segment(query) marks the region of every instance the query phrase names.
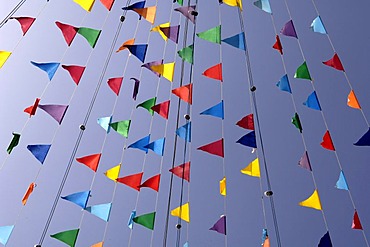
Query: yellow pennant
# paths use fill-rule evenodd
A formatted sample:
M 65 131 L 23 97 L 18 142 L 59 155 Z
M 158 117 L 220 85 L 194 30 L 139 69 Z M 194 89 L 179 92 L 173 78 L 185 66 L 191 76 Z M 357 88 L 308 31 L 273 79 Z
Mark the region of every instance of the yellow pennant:
M 220 182 L 220 194 L 224 196 L 226 196 L 226 177 L 224 177 Z
M 259 161 L 257 157 L 254 161 L 253 161 L 246 167 L 241 170 L 241 173 L 252 176 L 256 177 L 260 177 L 260 172 Z
M 3 66 L 11 54 L 11 52 L 5 51 L 0 51 L 0 68 Z
M 322 210 L 320 199 L 318 193 L 318 192 L 315 188 L 315 190 L 311 196 L 305 200 L 301 202 L 299 202 L 299 205 L 302 206 L 312 208 L 319 210 Z
M 90 12 L 94 4 L 95 0 L 75 0 L 73 1 L 80 5 L 83 9 L 89 12 Z
M 152 71 L 156 72 L 163 76 L 165 78 L 172 82 L 173 80 L 175 64 L 175 62 L 171 63 L 167 63 L 165 64 L 155 65 L 151 66 Z
M 159 33 L 164 40 L 167 41 L 168 39 L 168 37 L 162 32 L 160 28 L 170 27 L 170 23 L 168 22 L 166 23 L 164 23 L 152 28 L 151 31 L 159 32 Z
M 171 215 L 174 216 L 178 217 L 185 221 L 189 223 L 190 222 L 189 207 L 189 202 L 185 204 L 184 204 L 181 206 L 176 208 L 171 211 Z M 180 209 L 181 211 L 181 216 L 180 213 Z
M 223 0 L 223 3 L 230 6 L 238 6 L 242 12 L 242 0 Z
M 121 165 L 121 164 L 118 165 L 108 170 L 104 173 L 108 178 L 114 181 L 116 181 L 116 180 L 119 176 Z

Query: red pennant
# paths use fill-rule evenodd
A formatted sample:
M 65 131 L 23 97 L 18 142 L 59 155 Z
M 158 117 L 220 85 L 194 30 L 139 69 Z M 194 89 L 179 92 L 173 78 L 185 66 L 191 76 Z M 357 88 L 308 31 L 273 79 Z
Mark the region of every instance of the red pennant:
M 28 113 L 30 116 L 31 117 L 33 115 L 35 115 L 35 113 L 40 101 L 40 98 L 36 98 L 34 105 L 28 107 L 24 109 L 24 112 Z
M 124 184 L 138 191 L 140 191 L 140 187 L 143 174 L 143 172 L 139 173 L 123 177 L 117 179 L 116 181 L 120 183 Z
M 201 150 L 209 153 L 215 155 L 222 157 L 224 157 L 224 148 L 223 139 L 220 139 L 220 140 L 213 142 L 203 146 L 196 148 L 199 150 Z
M 326 149 L 330 150 L 335 151 L 335 150 L 330 134 L 328 130 L 327 130 L 324 135 L 323 137 L 323 141 L 321 142 L 321 146 Z
M 280 41 L 280 39 L 278 35 L 276 35 L 276 41 L 274 45 L 271 47 L 279 51 L 282 56 L 283 53 L 283 49 L 282 45 Z
M 251 130 L 255 130 L 254 127 L 253 114 L 250 114 L 244 117 L 235 124 L 239 126 L 239 127 Z
M 60 29 L 61 30 L 65 40 L 68 46 L 71 44 L 74 38 L 78 31 L 78 28 L 77 28 L 73 26 L 56 21 L 55 23 Z
M 222 63 L 220 63 L 216 65 L 209 68 L 205 71 L 201 74 L 207 77 L 217 80 L 223 81 L 222 76 Z
M 106 7 L 108 11 L 110 11 L 114 2 L 114 0 L 100 0 L 101 3 Z
M 159 114 L 159 115 L 166 119 L 168 119 L 169 109 L 170 104 L 170 100 L 163 102 L 152 107 L 150 108 L 155 112 Z
M 80 80 L 85 69 L 86 68 L 82 66 L 72 65 L 62 65 L 62 69 L 63 68 L 68 71 L 73 80 L 76 84 L 77 85 L 79 84 Z
M 356 229 L 363 230 L 358 214 L 356 210 L 355 211 L 353 218 L 352 225 L 352 229 Z
M 148 179 L 143 183 L 139 186 L 141 187 L 139 188 L 146 187 L 150 188 L 158 192 L 159 191 L 160 175 L 159 173 L 158 175 L 156 175 Z
M 120 91 L 121 86 L 123 78 L 124 77 L 120 77 L 116 78 L 112 78 L 108 79 L 108 82 L 107 82 L 109 86 L 116 95 L 118 96 Z
M 190 181 L 190 162 L 186 162 L 186 163 L 180 165 L 173 168 L 168 171 L 172 172 L 175 175 L 188 181 L 189 183 Z
M 173 89 L 172 92 L 174 94 L 184 101 L 190 104 L 192 104 L 192 83 L 178 88 Z
M 329 60 L 322 63 L 326 65 L 334 68 L 341 71 L 344 71 L 344 68 L 340 60 L 338 55 L 335 53 L 333 57 Z
M 76 161 L 85 165 L 90 168 L 95 172 L 96 172 L 101 157 L 101 153 L 97 154 L 94 154 L 86 156 L 80 158 L 76 158 Z
M 10 19 L 15 19 L 20 23 L 23 34 L 23 36 L 25 35 L 33 23 L 36 19 L 37 18 L 27 17 L 13 17 Z

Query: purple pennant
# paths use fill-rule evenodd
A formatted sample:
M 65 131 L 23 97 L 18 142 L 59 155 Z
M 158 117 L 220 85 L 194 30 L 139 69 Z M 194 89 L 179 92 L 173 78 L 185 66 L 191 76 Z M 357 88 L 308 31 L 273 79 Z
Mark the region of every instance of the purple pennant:
M 312 170 L 309 159 L 307 151 L 305 151 L 303 155 L 299 161 L 298 164 L 299 166 L 310 171 L 312 171 Z
M 174 9 L 174 10 L 179 12 L 181 13 L 187 18 L 194 24 L 195 22 L 195 18 L 193 14 L 192 16 L 192 11 L 195 11 L 195 5 L 193 6 L 185 6 Z
M 68 108 L 68 105 L 39 105 L 37 106 L 46 112 L 52 117 L 53 117 L 60 125 Z
M 139 91 L 139 89 L 140 81 L 138 79 L 134 78 L 130 78 L 132 81 L 133 79 L 135 83 L 134 86 L 133 95 L 133 99 L 136 100 L 137 95 Z
M 141 67 L 144 67 L 150 70 L 159 77 L 160 77 L 160 74 L 152 70 L 151 67 L 152 66 L 163 64 L 163 59 L 161 60 L 155 61 L 146 63 L 146 64 L 141 65 Z
M 286 36 L 289 36 L 294 37 L 298 39 L 294 26 L 293 21 L 291 20 L 287 22 L 281 30 L 280 33 Z
M 160 29 L 165 35 L 168 38 L 177 44 L 178 42 L 179 31 L 180 25 L 176 25 L 178 26 L 162 27 L 160 27 Z
M 223 214 L 220 218 L 209 230 L 213 230 L 219 233 L 226 235 L 226 216 L 224 215 Z

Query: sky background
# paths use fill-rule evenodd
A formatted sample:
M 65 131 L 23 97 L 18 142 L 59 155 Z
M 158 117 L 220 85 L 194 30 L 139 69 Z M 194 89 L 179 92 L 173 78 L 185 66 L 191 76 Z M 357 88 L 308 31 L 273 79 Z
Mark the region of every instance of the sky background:
M 0 111 L 1 117 L 0 160 L 5 162 L 0 172 L 0 226 L 16 224 L 7 246 L 32 246 L 38 242 L 79 132 L 79 126 L 83 121 L 99 78 L 126 2 L 115 1 L 110 14 L 98 0 L 89 14 L 72 1 L 27 1 L 14 16 L 37 16 L 37 20 L 23 38 L 19 25 L 15 20 L 11 20 L 0 29 L 0 50 L 15 51 L 0 71 Z M 182 244 L 188 239 L 190 246 L 225 246 L 224 236 L 208 230 L 223 213 L 227 215 L 227 246 L 260 246 L 263 226 L 259 179 L 240 174 L 240 170 L 257 157 L 250 148 L 234 143 L 247 132 L 234 124 L 251 111 L 244 52 L 228 45 L 219 46 L 197 38 L 195 43 L 193 104 L 191 110 L 192 126 L 191 159 L 191 184 L 185 190 L 185 199 L 189 194 L 191 223 L 182 229 Z M 179 47 L 169 40 L 166 45 L 158 33 L 149 33 L 151 24 L 142 19 L 135 35 L 135 30 L 138 20 L 136 13 L 128 12 L 114 49 L 135 36 L 138 44 L 149 44 L 145 62 L 162 59 L 166 62 L 177 61 L 173 84 L 163 78 L 159 79 L 148 70 L 142 70 L 140 90 L 136 103 L 131 99 L 133 84 L 129 77 L 139 77 L 141 62 L 131 55 L 126 69 L 128 50 L 113 54 L 76 155 L 80 157 L 100 152 L 104 143 L 101 160 L 93 185 L 89 205 L 111 202 L 115 184 L 102 173 L 120 162 L 123 147 L 151 133 L 151 141 L 167 136 L 164 159 L 150 151 L 146 157 L 144 152 L 131 148 L 124 152 L 121 176 L 140 172 L 145 158 L 144 180 L 158 173 L 162 167 L 161 186 L 158 194 L 150 189 L 141 189 L 137 209 L 138 216 L 156 210 L 157 214 L 152 246 L 161 246 L 162 242 L 170 176 L 176 120 L 177 97 L 170 94 L 170 90 L 179 86 L 181 61 L 175 52 L 182 48 L 184 18 L 175 11 L 171 16 L 171 9 L 178 6 L 170 1 L 158 1 L 155 25 L 170 21 L 174 25 L 181 23 Z M 274 198 L 282 246 L 316 246 L 326 230 L 320 211 L 298 206 L 299 202 L 309 197 L 315 188 L 310 173 L 296 165 L 305 150 L 299 132 L 290 122 L 295 111 L 289 94 L 278 89 L 275 84 L 285 74 L 278 51 L 271 48 L 276 39 L 270 15 L 253 6 L 252 1 L 243 1 L 243 16 L 254 81 L 257 88 L 256 95 L 262 135 Z M 300 42 L 339 158 L 366 234 L 370 220 L 368 191 L 369 157 L 368 147 L 357 147 L 353 145 L 368 129 L 361 112 L 346 105 L 347 97 L 350 90 L 343 73 L 321 64 L 334 55 L 326 36 L 310 31 L 309 26 L 317 15 L 311 0 L 295 1 L 287 0 Z M 294 71 L 303 61 L 296 38 L 281 36 L 286 66 L 318 189 L 331 237 L 334 246 L 366 246 L 362 232 L 351 228 L 354 210 L 347 192 L 334 187 L 340 172 L 335 154 L 319 145 L 326 129 L 320 112 L 305 107 L 302 103 L 313 90 L 308 80 L 293 79 Z M 370 3 L 354 4 L 345 0 L 334 1 L 317 1 L 317 7 L 366 117 L 370 114 L 368 59 L 368 43 L 370 39 L 366 18 Z M 51 117 L 39 109 L 23 131 L 20 144 L 7 159 L 6 149 L 12 137 L 11 132 L 20 132 L 29 115 L 22 112 L 39 97 L 49 82 L 45 73 L 31 65 L 29 61 L 85 65 L 89 58 L 87 67 L 77 89 L 67 72 L 59 68 L 41 100 L 41 104 L 67 104 L 73 93 L 69 108 L 60 128 Z M 72 203 L 60 199 L 43 246 L 66 246 L 48 235 L 81 227 L 76 246 L 89 246 L 102 240 L 105 226 L 105 222 L 86 212 L 81 219 L 83 211 Z M 206 116 L 199 116 L 200 112 L 221 101 L 220 82 L 201 76 L 203 71 L 221 61 L 223 65 L 223 97 L 225 105 L 225 118 L 223 122 L 225 145 L 225 162 L 227 182 L 226 213 L 224 209 L 224 199 L 219 193 L 219 180 L 223 178 L 222 159 L 195 149 L 222 137 L 222 120 Z M 138 192 L 118 183 L 105 240 L 105 246 L 127 246 L 130 232 L 126 224 L 130 213 L 135 206 Z M 124 80 L 113 116 L 113 121 L 132 119 L 128 141 L 112 130 L 104 142 L 105 132 L 96 122 L 97 118 L 111 115 L 117 97 L 106 84 L 107 79 L 124 75 Z M 81 36 L 76 36 L 69 49 L 54 21 L 103 30 L 96 46 L 93 50 Z M 89 189 L 94 173 L 80 163 L 74 162 L 62 193 L 66 195 Z M 201 1 L 198 5 L 197 33 L 219 25 L 219 1 Z M 158 115 L 151 116 L 143 109 L 131 110 L 138 104 L 156 95 L 159 82 L 158 102 L 172 99 L 168 123 Z M 238 8 L 221 5 L 222 39 L 240 33 Z M 283 0 L 270 1 L 274 18 L 278 31 L 290 18 Z M 131 246 L 150 246 L 152 231 L 136 224 L 132 233 Z M 53 139 L 52 147 L 40 171 L 40 164 L 25 147 L 30 144 L 50 144 Z M 37 175 L 37 187 L 24 208 L 21 203 L 24 192 Z M 175 246 L 177 218 L 171 217 L 169 224 L 168 246 Z M 268 200 L 264 200 L 266 205 L 267 226 L 273 247 L 276 243 Z M 180 180 L 175 176 L 171 209 L 179 206 Z M 1 2 L 0 17 L 5 17 L 18 1 Z M 184 143 L 180 138 L 175 166 L 182 163 Z M 263 186 L 266 191 L 266 174 L 262 171 Z M 148 0 L 146 6 L 155 6 L 155 0 Z M 182 102 L 180 116 L 187 110 Z M 189 64 L 185 65 L 185 73 L 189 72 Z M 190 24 L 189 38 L 194 27 Z M 190 81 L 186 75 L 184 85 Z M 186 122 L 181 117 L 180 126 Z

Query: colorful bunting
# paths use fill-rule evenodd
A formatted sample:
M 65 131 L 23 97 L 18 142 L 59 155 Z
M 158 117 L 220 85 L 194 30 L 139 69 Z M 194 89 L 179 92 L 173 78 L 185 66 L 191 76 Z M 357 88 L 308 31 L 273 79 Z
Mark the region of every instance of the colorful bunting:
M 326 149 L 330 150 L 335 151 L 335 150 L 330 134 L 328 130 L 327 130 L 324 135 L 323 137 L 323 141 L 321 142 L 321 146 Z
M 12 150 L 19 144 L 20 137 L 21 135 L 17 133 L 13 133 L 15 132 L 12 133 L 13 137 L 7 149 L 7 153 L 10 154 L 11 154 Z
M 367 132 L 355 143 L 354 144 L 354 145 L 359 146 L 370 146 L 370 127 Z
M 23 36 L 25 35 L 33 23 L 36 19 L 37 18 L 27 17 L 12 17 L 9 19 L 14 19 L 18 21 L 20 23 L 23 34 Z
M 308 97 L 306 101 L 306 102 L 303 103 L 303 105 L 307 106 L 307 107 L 312 109 L 321 111 L 321 109 L 316 92 L 315 91 L 311 93 Z
M 327 34 L 327 32 L 324 26 L 320 16 L 317 16 L 313 21 L 310 26 L 310 28 L 311 28 L 313 32 L 315 32 L 323 34 Z
M 138 191 L 140 191 L 140 187 L 142 179 L 143 173 L 144 172 L 140 172 L 140 173 L 130 175 L 123 177 L 117 178 L 117 182 L 124 184 Z
M 32 64 L 42 70 L 46 72 L 48 75 L 49 80 L 51 81 L 58 68 L 60 64 L 61 63 L 52 63 L 54 62 L 48 63 L 38 63 L 31 61 L 31 65 Z
M 136 57 L 142 62 L 144 62 L 148 45 L 149 44 L 139 44 L 135 45 L 126 45 L 126 47 L 130 52 L 132 54 Z
M 86 207 L 86 209 L 85 210 L 98 217 L 103 220 L 107 222 L 109 221 L 109 219 L 112 203 L 105 203 L 107 204 L 102 204 Z
M 157 65 L 152 65 L 151 68 L 152 71 L 156 72 L 161 75 L 165 78 L 171 82 L 173 81 L 175 65 L 175 62 L 171 63 L 169 63 Z
M 185 61 L 191 64 L 193 64 L 194 45 L 191 45 L 182 49 L 177 52 L 180 57 Z
M 330 232 L 326 232 L 320 240 L 319 245 L 318 243 L 318 247 L 331 247 L 333 246 L 331 240 L 329 233 Z
M 83 192 L 79 192 L 71 194 L 66 196 L 62 196 L 61 198 L 65 200 L 69 201 L 79 206 L 84 209 L 86 208 L 91 191 L 81 191 Z
M 222 234 L 226 235 L 226 217 L 225 215 L 221 215 L 220 219 L 208 230 L 212 230 Z
M 148 111 L 152 116 L 154 113 L 154 111 L 152 109 L 153 105 L 154 107 L 156 103 L 156 97 L 149 99 L 143 102 L 136 106 L 136 108 L 141 107 L 148 110 Z
M 239 7 L 241 11 L 243 10 L 242 7 L 242 0 L 222 0 L 223 3 L 227 5 L 235 7 L 233 6 L 235 6 Z
M 134 224 L 133 220 L 136 216 L 136 210 L 132 210 L 132 211 L 129 218 L 128 223 L 129 224 L 127 224 L 130 229 L 133 229 L 133 222 Z
M 215 105 L 210 108 L 207 109 L 200 113 L 200 115 L 208 115 L 216 117 L 223 119 L 224 119 L 224 106 L 223 99 L 221 102 Z
M 104 174 L 108 178 L 114 181 L 116 181 L 119 176 L 120 171 L 121 167 L 121 164 L 118 165 L 107 170 Z
M 319 196 L 318 191 L 315 189 L 313 193 L 310 197 L 305 200 L 301 202 L 299 202 L 299 205 L 302 206 L 312 208 L 318 210 L 322 210 L 322 208 Z
M 121 86 L 123 79 L 123 77 L 119 77 L 115 78 L 111 78 L 107 80 L 109 81 L 107 81 L 108 85 L 114 93 L 118 96 L 120 91 Z
M 143 215 L 137 216 L 134 218 L 133 219 L 134 222 L 143 226 L 151 230 L 155 229 L 154 228 L 155 218 L 156 212 L 152 212 L 152 213 L 145 214 Z
M 307 170 L 312 171 L 312 168 L 311 167 L 309 158 L 308 153 L 309 152 L 305 151 L 298 163 L 299 166 Z
M 185 85 L 181 87 L 173 89 L 172 92 L 174 94 L 184 101 L 190 104 L 192 104 L 192 83 Z
M 213 43 L 221 44 L 221 25 L 215 27 L 200 33 L 195 34 L 200 38 Z
M 163 32 L 161 29 L 161 28 L 166 27 L 170 27 L 170 22 L 166 22 L 168 23 L 164 23 L 157 26 L 153 27 L 150 31 L 158 32 L 165 41 L 169 40 L 168 39 L 168 38 Z
M 112 116 L 108 116 L 110 117 L 105 117 L 99 118 L 97 119 L 97 123 L 105 130 L 107 134 L 110 132 L 110 125 L 112 120 Z
M 124 121 L 115 122 L 108 125 L 111 127 L 118 133 L 124 137 L 128 138 L 128 135 L 130 127 L 131 120 L 122 120 Z
M 170 104 L 170 100 L 163 102 L 159 104 L 155 105 L 151 107 L 152 110 L 157 113 L 161 116 L 166 119 L 168 119 L 169 110 Z
M 36 184 L 35 183 L 31 183 L 27 189 L 22 199 L 22 204 L 25 205 L 26 205 L 27 202 L 29 197 L 33 191 L 36 186 Z
M 4 245 L 4 247 L 7 243 L 14 228 L 14 225 L 10 225 L 12 226 L 1 226 L 0 229 L 0 243 Z
M 180 178 L 182 178 L 189 182 L 190 182 L 190 162 L 185 162 L 187 163 L 182 164 L 171 169 L 169 171 Z
M 152 151 L 161 156 L 163 156 L 164 152 L 165 140 L 165 138 L 160 138 L 162 139 L 155 140 L 155 141 L 150 143 L 145 146 L 145 148 L 151 149 Z
M 134 83 L 133 96 L 132 96 L 134 100 L 136 100 L 139 90 L 140 81 L 138 79 L 134 78 L 130 78 L 130 80 L 134 80 Z
M 172 210 L 171 211 L 171 215 L 177 217 L 178 217 L 183 220 L 187 222 L 188 224 L 190 221 L 190 215 L 189 210 L 190 212 L 189 202 L 186 203 Z
M 348 191 L 349 189 L 346 179 L 344 175 L 344 172 L 342 171 L 341 170 L 338 181 L 336 183 L 335 187 L 338 189 L 346 190 Z
M 12 53 L 7 51 L 0 51 L 0 68 L 2 68 L 2 67 L 5 63 L 9 57 Z
M 353 90 L 351 90 L 348 96 L 347 103 L 348 106 L 356 109 L 361 109 L 361 107 Z
M 228 38 L 222 39 L 222 42 L 226 43 L 232 46 L 242 50 L 246 51 L 245 41 L 245 37 L 244 32 L 242 32 L 240 33 L 235 35 Z
M 69 106 L 67 105 L 43 105 L 39 104 L 38 107 L 43 110 L 47 113 L 59 123 L 59 125 L 60 125 L 64 117 Z
M 121 51 L 128 48 L 126 47 L 129 45 L 133 45 L 135 41 L 134 37 L 133 39 L 130 39 L 124 42 L 119 48 L 116 52 L 116 53 Z
M 187 18 L 194 24 L 195 22 L 195 16 L 192 14 L 195 9 L 196 6 L 195 5 L 193 6 L 187 6 L 181 7 L 174 9 L 174 11 L 178 11 L 179 12 Z
M 247 166 L 241 170 L 241 173 L 251 176 L 256 177 L 260 177 L 260 172 L 259 159 L 257 158 L 254 160 Z
M 302 64 L 298 67 L 294 76 L 294 78 L 304 79 L 311 80 L 312 80 L 310 76 L 310 75 L 307 65 L 305 60 Z
M 62 68 L 68 71 L 71 77 L 76 84 L 77 86 L 79 83 L 81 78 L 86 67 L 74 65 L 62 65 Z
M 101 156 L 101 153 L 96 153 L 98 154 L 94 154 L 86 156 L 80 158 L 76 158 L 76 161 L 85 165 L 91 169 L 92 169 L 95 173 L 98 167 Z
M 291 20 L 287 22 L 280 31 L 280 33 L 286 36 L 294 37 L 298 39 L 294 25 L 292 20 Z
M 152 66 L 158 66 L 162 64 L 163 64 L 163 60 L 158 60 L 160 61 L 155 61 L 144 64 L 140 67 L 143 67 L 149 69 L 151 71 L 159 77 L 161 76 L 160 74 L 152 69 Z
M 223 138 L 221 139 L 216 141 L 205 145 L 197 148 L 199 150 L 201 150 L 209 153 L 215 155 L 222 157 L 224 157 L 224 142 Z
M 113 5 L 114 1 L 115 0 L 100 0 L 101 3 L 106 7 L 108 11 L 110 11 Z M 98 247 L 97 245 L 96 247 Z
M 43 164 L 45 160 L 51 146 L 52 145 L 46 145 L 40 144 L 38 145 L 28 145 L 27 148 L 41 164 Z
M 322 63 L 328 66 L 332 67 L 336 69 L 344 72 L 345 71 L 343 66 L 338 55 L 335 53 L 332 58 L 327 61 L 326 61 Z
M 223 177 L 222 181 L 221 179 L 220 182 L 220 193 L 222 196 L 226 196 L 226 177 Z
M 79 231 L 79 229 L 75 229 L 71 230 L 60 232 L 49 236 L 56 239 L 60 241 L 65 243 L 66 244 L 71 247 L 74 247 L 76 242 Z
M 358 215 L 357 210 L 355 210 L 352 223 L 352 229 L 364 230 L 363 229 Z
M 133 10 L 145 19 L 150 23 L 153 25 L 155 21 L 156 13 L 156 6 L 150 6 L 152 7 L 140 8 L 134 8 Z
M 189 122 L 184 125 L 180 127 L 176 130 L 176 134 L 181 138 L 188 142 L 191 142 L 191 122 Z
M 202 74 L 203 75 L 209 78 L 211 78 L 217 80 L 223 81 L 222 72 L 222 63 L 220 63 L 218 64 L 213 66 L 204 71 Z
M 280 40 L 279 35 L 276 35 L 276 40 L 273 46 L 271 47 L 279 51 L 280 54 L 283 55 L 283 48 Z
M 74 0 L 74 2 L 81 6 L 83 9 L 89 12 L 90 12 L 95 2 L 95 0 Z
M 253 4 L 257 7 L 266 12 L 272 14 L 272 11 L 270 5 L 269 0 L 258 0 L 253 3 Z
M 139 186 L 141 187 L 139 188 L 146 187 L 150 188 L 158 192 L 159 191 L 160 177 L 161 175 L 159 174 L 157 175 L 156 175 L 148 179 L 143 183 Z
M 24 108 L 24 112 L 28 113 L 30 116 L 30 118 L 33 114 L 34 116 L 36 112 L 36 110 L 40 101 L 40 98 L 36 98 L 35 103 L 34 101 L 34 105 L 31 106 L 26 108 L 25 110 Z
M 146 147 L 149 143 L 150 139 L 150 135 L 147 136 L 129 145 L 128 148 L 136 148 L 146 152 L 146 153 L 148 152 L 148 148 Z
M 79 29 L 80 28 L 75 27 L 71 25 L 62 23 L 58 21 L 54 22 L 61 31 L 66 42 L 68 46 L 70 46 L 77 33 Z
M 254 125 L 253 114 L 250 114 L 246 116 L 239 120 L 236 124 L 237 125 L 242 128 L 252 130 L 256 129 L 254 127 Z
M 160 28 L 161 32 L 165 35 L 164 36 L 171 40 L 177 44 L 178 43 L 178 39 L 179 33 L 180 25 L 176 25 L 178 26 L 161 27 Z
M 256 138 L 255 131 L 251 131 L 253 132 L 248 133 L 240 138 L 237 142 L 238 143 L 249 147 L 256 148 L 257 148 Z
M 102 30 L 98 30 L 90 28 L 84 27 L 80 27 L 77 33 L 81 35 L 85 38 L 92 48 L 94 48 L 100 35 L 101 31 Z
M 298 113 L 294 113 L 296 114 L 292 117 L 292 124 L 295 125 L 296 128 L 299 129 L 300 133 L 302 133 L 302 129 L 303 131 L 302 127 L 299 117 Z
M 292 93 L 287 74 L 286 74 L 282 77 L 281 77 L 280 81 L 276 83 L 276 86 L 279 87 L 280 90 L 285 91 L 291 93 Z

